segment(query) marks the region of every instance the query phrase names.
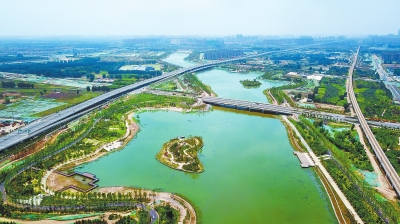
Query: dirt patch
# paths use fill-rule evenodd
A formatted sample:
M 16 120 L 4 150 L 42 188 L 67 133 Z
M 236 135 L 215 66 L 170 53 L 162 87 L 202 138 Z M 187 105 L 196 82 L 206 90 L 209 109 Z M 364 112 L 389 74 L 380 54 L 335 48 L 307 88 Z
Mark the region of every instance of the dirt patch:
M 58 191 L 71 185 L 77 187 L 81 189 L 86 190 L 90 189 L 92 187 L 88 183 L 92 181 L 91 179 L 82 177 L 83 176 L 78 175 L 74 175 L 70 177 L 68 177 L 54 172 L 50 174 L 50 175 L 46 182 L 47 186 L 51 188 L 54 191 Z

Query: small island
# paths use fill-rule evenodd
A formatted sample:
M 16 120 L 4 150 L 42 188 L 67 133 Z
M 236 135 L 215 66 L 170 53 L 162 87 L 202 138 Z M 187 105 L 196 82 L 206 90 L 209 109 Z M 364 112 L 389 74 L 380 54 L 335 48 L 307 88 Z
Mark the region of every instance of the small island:
M 251 88 L 256 88 L 260 86 L 261 86 L 261 82 L 257 81 L 256 79 L 252 80 L 245 79 L 247 80 L 241 80 L 240 82 L 244 87 Z
M 174 169 L 179 170 L 186 172 L 190 172 L 197 173 L 204 172 L 204 167 L 201 163 L 198 157 L 198 153 L 203 146 L 203 142 L 202 138 L 198 136 L 188 138 L 180 137 L 172 139 L 163 145 L 161 149 L 156 156 L 156 159 L 163 164 L 169 167 Z

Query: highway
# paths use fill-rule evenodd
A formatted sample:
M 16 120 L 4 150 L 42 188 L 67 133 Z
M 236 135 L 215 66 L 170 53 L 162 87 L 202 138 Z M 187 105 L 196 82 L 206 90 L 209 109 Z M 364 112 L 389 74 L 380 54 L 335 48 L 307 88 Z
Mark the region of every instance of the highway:
M 153 83 L 167 80 L 186 73 L 199 71 L 223 64 L 251 58 L 258 57 L 273 53 L 291 51 L 303 48 L 301 47 L 289 49 L 267 52 L 259 54 L 255 54 L 231 59 L 212 62 L 191 66 L 192 67 L 183 68 L 152 78 L 126 86 L 106 93 L 56 113 L 42 118 L 20 129 L 16 132 L 11 133 L 0 138 L 0 152 L 23 141 L 36 136 L 64 122 L 66 122 L 72 119 L 72 117 L 76 118 L 77 114 L 81 116 L 94 108 L 96 108 L 105 103 L 109 102 L 129 93 L 136 90 L 137 91 Z
M 395 191 L 398 196 L 400 196 L 400 180 L 399 176 L 386 156 L 383 151 L 372 132 L 365 119 L 359 106 L 354 92 L 353 85 L 353 73 L 357 60 L 360 47 L 357 51 L 358 52 L 354 55 L 354 59 L 349 71 L 348 82 L 348 98 L 349 96 L 354 110 L 358 118 L 360 125 L 364 132 L 381 166 L 385 172 Z
M 400 101 L 400 91 L 396 85 L 390 84 L 385 85 L 389 88 L 389 91 L 390 89 L 393 95 L 394 100 L 398 101 L 399 103 Z
M 240 110 L 249 110 L 258 111 L 263 113 L 267 113 L 287 115 L 300 114 L 313 117 L 317 117 L 345 122 L 354 123 L 358 123 L 357 118 L 339 114 L 330 113 L 311 110 L 280 106 L 266 103 L 256 102 L 241 100 L 231 99 L 216 97 L 205 97 L 201 100 L 205 103 L 217 106 L 232 108 Z M 366 121 L 370 125 L 377 126 L 379 127 L 384 126 L 389 128 L 400 129 L 400 123 L 394 123 L 374 121 Z

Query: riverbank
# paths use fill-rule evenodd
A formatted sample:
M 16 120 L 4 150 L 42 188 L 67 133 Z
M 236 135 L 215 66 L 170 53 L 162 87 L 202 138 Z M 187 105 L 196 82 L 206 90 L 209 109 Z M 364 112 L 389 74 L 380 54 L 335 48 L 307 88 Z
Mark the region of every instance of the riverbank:
M 329 182 L 329 184 L 334 190 L 350 213 L 352 214 L 355 220 L 359 223 L 364 223 L 358 215 L 357 213 L 344 194 L 337 185 L 336 183 L 321 163 L 318 157 L 314 154 L 312 150 L 304 139 L 293 124 L 290 122 L 286 116 L 282 116 L 283 120 L 292 128 L 305 147 L 312 158 L 314 162 L 319 169 L 320 170 L 320 174 L 322 174 L 325 181 Z M 339 222 L 340 219 L 337 217 L 341 216 L 341 218 L 343 213 L 339 209 L 340 213 L 339 215 L 337 212 L 337 210 L 335 210 L 335 214 Z M 329 197 L 332 205 L 335 202 L 333 198 Z M 324 188 L 327 189 L 327 188 L 324 184 Z M 322 179 L 320 176 L 320 180 L 322 181 Z M 329 192 L 327 191 L 327 192 L 329 196 Z
M 56 170 L 67 170 L 88 162 L 94 161 L 105 155 L 109 154 L 109 152 L 121 149 L 132 140 L 140 129 L 137 123 L 132 119 L 135 113 L 134 111 L 128 113 L 124 116 L 126 131 L 123 137 L 110 143 L 105 144 L 101 146 L 94 152 L 83 157 L 71 160 L 57 166 L 46 172 L 41 181 L 42 190 L 49 194 L 54 195 L 55 192 L 51 190 L 51 183 L 55 181 L 53 177 Z M 185 200 L 179 197 L 180 201 L 176 197 L 178 196 L 165 192 L 155 192 L 148 190 L 142 190 L 149 195 L 153 195 L 153 201 L 162 201 L 169 204 L 180 212 L 180 223 L 196 223 L 196 213 L 193 207 Z M 121 187 L 107 187 L 105 188 L 94 189 L 95 192 L 106 193 L 134 193 L 135 188 Z M 183 108 L 142 108 L 146 110 L 169 110 L 177 112 L 183 112 Z M 54 223 L 54 221 L 46 222 L 47 223 Z M 31 222 L 23 222 L 27 224 Z

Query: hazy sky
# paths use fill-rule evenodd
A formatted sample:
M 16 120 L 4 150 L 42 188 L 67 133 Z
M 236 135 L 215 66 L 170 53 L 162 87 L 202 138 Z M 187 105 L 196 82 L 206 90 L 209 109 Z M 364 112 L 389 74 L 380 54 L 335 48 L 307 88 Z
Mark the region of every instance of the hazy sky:
M 217 35 L 234 35 L 238 34 L 249 35 L 339 35 L 396 34 L 400 26 L 400 0 L 394 0 L 61 0 L 0 0 L 0 36 L 37 36 L 60 35 Z

